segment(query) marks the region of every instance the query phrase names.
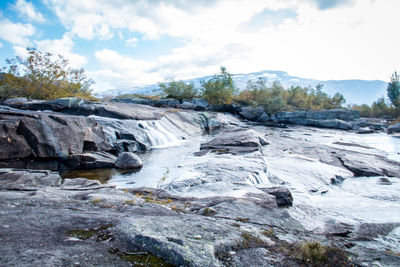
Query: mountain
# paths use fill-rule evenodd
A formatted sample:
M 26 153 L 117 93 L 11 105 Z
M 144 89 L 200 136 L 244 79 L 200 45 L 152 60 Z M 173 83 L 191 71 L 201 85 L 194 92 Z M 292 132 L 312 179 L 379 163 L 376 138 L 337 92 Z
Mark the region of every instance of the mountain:
M 387 83 L 383 81 L 377 80 L 329 80 L 325 81 L 313 79 L 308 79 L 289 75 L 287 72 L 281 71 L 266 70 L 264 71 L 256 72 L 245 74 L 232 74 L 233 79 L 239 90 L 245 89 L 248 80 L 255 80 L 261 77 L 266 78 L 269 84 L 271 84 L 276 81 L 281 83 L 286 88 L 297 85 L 302 86 L 310 86 L 314 87 L 318 84 L 323 84 L 323 89 L 327 94 L 332 95 L 337 92 L 341 93 L 346 98 L 346 104 L 372 104 L 372 102 L 377 100 L 379 97 L 386 96 L 386 91 Z M 157 83 L 152 85 L 138 86 L 122 89 L 115 89 L 97 93 L 96 96 L 100 97 L 111 96 L 115 96 L 123 94 L 143 94 L 147 95 L 158 94 L 160 91 Z M 185 80 L 185 82 L 193 82 L 196 87 L 200 87 L 200 81 L 210 79 L 214 76 L 206 76 L 204 77 Z

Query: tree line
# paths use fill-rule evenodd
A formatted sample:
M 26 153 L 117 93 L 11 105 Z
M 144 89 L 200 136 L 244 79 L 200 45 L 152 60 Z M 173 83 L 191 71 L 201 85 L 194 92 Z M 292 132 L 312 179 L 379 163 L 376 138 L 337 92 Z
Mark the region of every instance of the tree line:
M 337 93 L 331 96 L 322 91 L 323 86 L 319 84 L 315 89 L 310 87 L 293 86 L 285 90 L 280 83 L 275 82 L 270 86 L 265 78 L 261 77 L 254 81 L 249 80 L 246 89 L 238 92 L 231 75 L 225 67 L 221 67 L 220 73 L 214 76 L 209 80 L 200 82 L 201 88 L 195 88 L 194 84 L 181 81 L 172 80 L 168 82 L 159 84 L 163 97 L 181 100 L 185 99 L 189 100 L 196 97 L 201 97 L 205 99 L 212 105 L 219 105 L 235 103 L 242 105 L 261 106 L 269 113 L 274 113 L 279 111 L 300 110 L 313 110 L 339 108 L 344 104 L 345 100 L 341 94 Z
M 359 111 L 362 118 L 363 117 L 391 118 L 396 118 L 400 117 L 400 77 L 396 71 L 391 75 L 390 83 L 389 81 L 386 92 L 387 93 L 388 101 L 383 97 L 378 98 L 372 105 L 363 104 L 361 105 L 352 105 L 348 107 Z
M 194 84 L 172 79 L 158 84 L 162 92 L 160 96 L 146 96 L 153 99 L 158 97 L 173 98 L 181 101 L 201 97 L 205 99 L 212 105 L 234 104 L 257 106 L 263 107 L 267 113 L 275 113 L 281 111 L 330 109 L 342 107 L 345 102 L 344 96 L 338 93 L 331 96 L 322 91 L 323 87 L 320 83 L 315 88 L 309 87 L 293 86 L 286 88 L 276 81 L 269 86 L 265 78 L 259 78 L 254 81 L 249 80 L 246 89 L 239 92 L 230 74 L 225 67 L 221 67 L 220 72 L 208 80 L 200 81 L 200 88 L 196 88 Z M 0 76 L 0 99 L 6 99 L 14 97 L 24 97 L 34 99 L 51 99 L 74 96 L 94 100 L 90 86 L 95 82 L 87 77 L 84 70 L 71 68 L 68 61 L 60 55 L 55 56 L 50 53 L 44 53 L 32 48 L 27 48 L 28 57 L 24 58 L 18 57 L 6 61 L 7 66 L 1 69 Z M 387 88 L 388 101 L 381 97 L 371 105 L 352 105 L 347 107 L 360 111 L 362 117 L 400 117 L 400 76 L 395 72 L 392 76 Z

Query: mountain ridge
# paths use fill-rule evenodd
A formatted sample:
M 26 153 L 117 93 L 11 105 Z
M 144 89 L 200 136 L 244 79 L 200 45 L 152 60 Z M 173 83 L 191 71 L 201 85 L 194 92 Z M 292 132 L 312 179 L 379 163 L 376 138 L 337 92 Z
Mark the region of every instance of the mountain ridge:
M 289 75 L 287 71 L 271 70 L 262 70 L 262 71 L 247 73 L 232 74 L 232 77 L 239 91 L 245 89 L 248 80 L 256 80 L 260 77 L 266 78 L 269 85 L 270 85 L 274 82 L 280 82 L 284 88 L 288 88 L 291 86 L 310 86 L 314 88 L 318 84 L 323 84 L 323 91 L 330 95 L 334 95 L 337 92 L 342 94 L 346 100 L 346 104 L 371 104 L 380 97 L 386 97 L 386 92 L 387 82 L 379 80 L 364 80 L 358 79 L 336 80 L 320 80 Z M 154 84 L 116 89 L 95 93 L 97 97 L 116 96 L 123 94 L 139 94 L 150 95 L 160 93 L 159 84 Z M 200 87 L 200 81 L 210 79 L 215 75 L 209 75 L 201 77 L 183 80 L 185 83 L 193 82 L 196 87 Z

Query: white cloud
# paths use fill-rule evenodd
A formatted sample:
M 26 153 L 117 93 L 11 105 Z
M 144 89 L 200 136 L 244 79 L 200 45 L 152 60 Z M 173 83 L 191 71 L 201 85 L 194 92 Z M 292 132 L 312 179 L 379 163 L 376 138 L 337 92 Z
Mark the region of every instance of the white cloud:
M 126 40 L 125 43 L 126 46 L 135 47 L 137 44 L 138 43 L 138 39 L 134 37 L 131 38 Z
M 74 42 L 68 34 L 65 34 L 62 39 L 49 40 L 35 41 L 36 47 L 41 51 L 45 52 L 49 52 L 55 55 L 61 55 L 69 61 L 71 67 L 78 68 L 82 67 L 83 65 L 87 63 L 87 59 L 83 56 L 72 52 L 74 46 Z
M 10 21 L 7 19 L 2 19 L 4 20 L 0 20 L 0 38 L 14 45 L 24 46 L 28 46 L 31 45 L 29 38 L 35 34 L 35 27 L 30 24 L 14 23 Z
M 400 45 L 400 37 L 393 33 L 393 25 L 400 25 L 400 19 L 396 12 L 400 9 L 400 0 L 378 0 L 374 1 L 358 0 L 256 0 L 250 1 L 236 0 L 203 1 L 195 7 L 190 5 L 196 1 L 151 1 L 126 1 L 86 0 L 48 0 L 63 23 L 75 36 L 87 39 L 107 39 L 124 31 L 143 34 L 146 39 L 160 40 L 161 47 L 164 36 L 181 38 L 185 43 L 152 61 L 136 60 L 128 55 L 121 55 L 117 51 L 105 50 L 97 51 L 96 56 L 102 67 L 97 73 L 97 78 L 115 87 L 126 87 L 138 84 L 153 83 L 173 74 L 178 80 L 217 72 L 220 65 L 226 66 L 230 72 L 240 73 L 270 69 L 284 70 L 299 76 L 321 79 L 340 79 L 351 78 L 374 79 L 386 79 L 395 69 L 399 69 L 400 55 L 397 50 Z M 257 30 L 243 30 L 243 25 L 251 26 L 252 22 L 256 24 Z M 133 40 L 120 40 L 128 44 L 137 42 Z
M 0 41 L 0 48 L 4 47 L 3 46 L 3 45 Z
M 32 21 L 41 23 L 45 22 L 45 20 L 42 14 L 36 10 L 32 3 L 28 2 L 27 2 L 24 0 L 17 0 L 17 1 L 14 6 L 14 7 L 24 19 L 26 16 L 28 19 Z

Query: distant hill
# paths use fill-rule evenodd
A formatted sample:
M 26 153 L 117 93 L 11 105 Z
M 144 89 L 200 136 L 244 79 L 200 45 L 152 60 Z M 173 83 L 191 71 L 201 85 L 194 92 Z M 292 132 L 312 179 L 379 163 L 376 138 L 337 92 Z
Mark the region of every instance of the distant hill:
M 379 80 L 330 80 L 324 81 L 312 79 L 307 79 L 289 75 L 288 72 L 267 70 L 265 71 L 256 72 L 245 74 L 232 74 L 233 79 L 239 90 L 245 89 L 248 80 L 255 80 L 261 77 L 265 77 L 270 85 L 275 81 L 280 82 L 285 88 L 298 85 L 301 86 L 310 86 L 314 87 L 318 84 L 324 84 L 323 91 L 331 95 L 337 92 L 341 93 L 346 98 L 346 104 L 371 104 L 380 97 L 386 96 L 386 91 L 387 83 Z M 151 84 L 153 85 L 138 86 L 129 88 L 108 90 L 108 91 L 96 93 L 96 96 L 100 97 L 109 96 L 116 96 L 122 94 L 145 94 L 147 95 L 158 94 L 160 91 L 157 84 Z M 193 82 L 195 86 L 200 87 L 200 81 L 212 78 L 214 76 L 206 76 L 203 77 L 186 80 L 184 82 Z

